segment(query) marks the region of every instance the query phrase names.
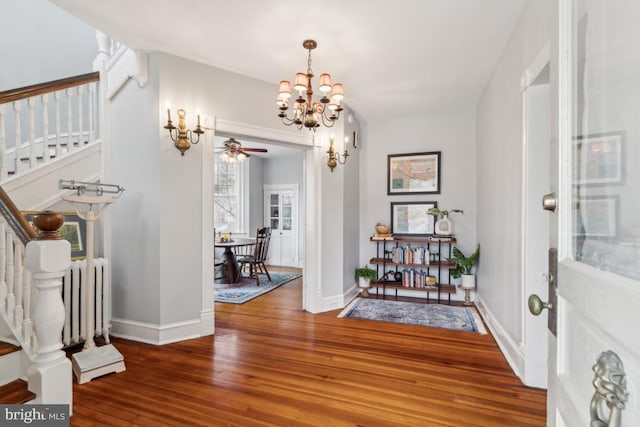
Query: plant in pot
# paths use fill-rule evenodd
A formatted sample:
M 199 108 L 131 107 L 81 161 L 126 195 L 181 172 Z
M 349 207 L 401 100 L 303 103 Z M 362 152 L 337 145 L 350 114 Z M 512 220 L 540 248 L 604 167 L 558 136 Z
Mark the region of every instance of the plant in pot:
M 376 270 L 373 270 L 366 265 L 361 268 L 355 268 L 355 278 L 358 282 L 358 286 L 362 289 L 362 295 L 366 297 L 368 296 L 368 291 L 367 291 L 370 286 L 370 281 L 376 278 L 377 274 Z
M 464 214 L 464 211 L 460 209 L 445 210 L 441 210 L 435 207 L 428 210 L 427 213 L 436 216 L 438 219 L 435 224 L 434 231 L 435 234 L 438 235 L 448 236 L 453 234 L 453 224 L 449 217 L 449 213 L 460 213 Z
M 453 257 L 449 258 L 449 261 L 455 263 L 455 268 L 450 270 L 451 278 L 463 278 L 460 287 L 465 290 L 465 305 L 471 305 L 470 298 L 470 290 L 475 288 L 475 275 L 472 271 L 479 261 L 480 251 L 480 245 L 478 244 L 474 253 L 468 257 L 464 255 L 464 253 L 456 247 L 453 248 Z

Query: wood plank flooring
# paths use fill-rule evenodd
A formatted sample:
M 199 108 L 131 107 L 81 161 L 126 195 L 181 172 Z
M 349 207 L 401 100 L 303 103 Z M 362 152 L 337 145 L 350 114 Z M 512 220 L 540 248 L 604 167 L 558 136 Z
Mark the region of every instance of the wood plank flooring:
M 74 415 L 71 419 L 71 426 L 275 426 L 544 426 L 546 392 L 527 388 L 515 377 L 491 336 L 361 320 L 337 318 L 338 311 L 313 315 L 301 310 L 302 278 L 243 305 L 215 303 L 216 335 L 160 347 L 114 338 L 113 343 L 125 357 L 126 372 L 106 376 L 82 385 L 74 384 Z

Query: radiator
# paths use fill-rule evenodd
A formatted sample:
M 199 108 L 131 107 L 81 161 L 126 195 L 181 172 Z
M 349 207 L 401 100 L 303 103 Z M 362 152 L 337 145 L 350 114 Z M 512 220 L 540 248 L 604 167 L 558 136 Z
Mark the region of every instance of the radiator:
M 62 339 L 64 347 L 71 346 L 84 341 L 87 337 L 86 300 L 87 282 L 88 274 L 86 270 L 86 260 L 72 261 L 64 276 L 62 294 L 65 310 L 65 320 Z M 106 342 L 109 343 L 109 333 L 111 312 L 110 307 L 110 282 L 108 260 L 104 258 L 95 258 L 93 272 L 95 278 L 94 285 L 94 301 L 95 327 L 93 331 L 94 337 L 103 336 Z

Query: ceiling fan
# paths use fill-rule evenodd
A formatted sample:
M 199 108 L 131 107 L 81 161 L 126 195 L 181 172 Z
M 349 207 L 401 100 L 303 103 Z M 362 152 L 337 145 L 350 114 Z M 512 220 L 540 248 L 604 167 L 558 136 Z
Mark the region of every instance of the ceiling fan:
M 242 161 L 250 156 L 247 152 L 254 152 L 265 153 L 269 150 L 262 148 L 256 148 L 242 147 L 241 143 L 233 138 L 229 138 L 229 139 L 223 142 L 223 147 L 219 147 L 220 149 L 218 151 L 222 160 L 228 163 L 234 162 L 238 160 Z

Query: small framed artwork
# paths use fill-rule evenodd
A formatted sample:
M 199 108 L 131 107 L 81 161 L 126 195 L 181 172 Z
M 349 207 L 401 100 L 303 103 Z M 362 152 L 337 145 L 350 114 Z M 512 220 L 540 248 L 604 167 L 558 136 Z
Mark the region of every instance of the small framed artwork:
M 439 194 L 441 186 L 441 151 L 431 152 L 399 154 L 388 155 L 387 169 L 388 183 L 387 195 L 420 194 Z
M 581 237 L 609 238 L 617 236 L 618 226 L 618 208 L 619 198 L 616 196 L 591 196 L 578 199 L 574 201 L 573 218 L 574 235 Z
M 578 136 L 575 140 L 573 185 L 578 185 L 582 184 L 587 185 L 601 185 L 618 184 L 623 182 L 623 153 L 623 132 Z
M 437 202 L 391 202 L 391 223 L 392 227 L 391 232 L 395 235 L 418 236 L 428 236 L 434 234 L 434 223 L 435 217 L 427 213 L 429 209 L 437 207 Z
M 86 259 L 86 222 L 82 219 L 74 212 L 58 212 L 65 216 L 65 221 L 58 231 L 62 236 L 66 240 L 71 244 L 71 259 L 74 260 Z M 23 211 L 22 213 L 36 231 L 38 231 L 33 222 L 33 218 L 41 212 L 37 211 Z

